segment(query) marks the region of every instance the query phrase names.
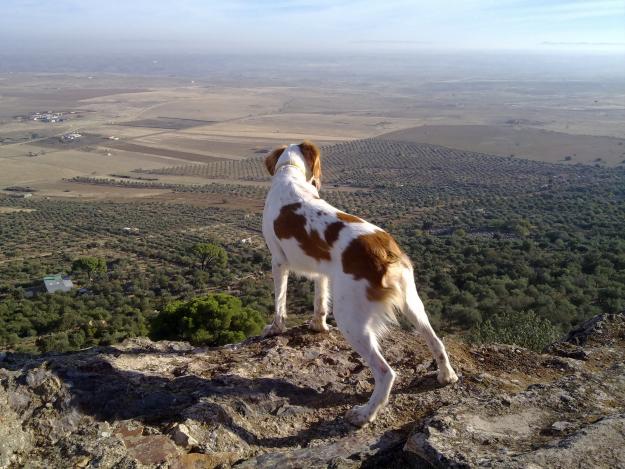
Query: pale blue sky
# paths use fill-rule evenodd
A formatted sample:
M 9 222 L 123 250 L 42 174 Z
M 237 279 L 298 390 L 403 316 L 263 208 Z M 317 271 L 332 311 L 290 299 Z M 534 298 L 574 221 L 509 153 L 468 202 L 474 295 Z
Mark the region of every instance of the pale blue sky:
M 336 0 L 273 0 L 263 1 L 241 0 L 226 1 L 174 0 L 0 0 L 0 47 L 4 50 L 19 50 L 46 46 L 60 50 L 94 49 L 131 50 L 178 50 L 219 52 L 242 51 L 314 51 L 455 49 L 588 50 L 625 52 L 625 0 L 426 0 Z

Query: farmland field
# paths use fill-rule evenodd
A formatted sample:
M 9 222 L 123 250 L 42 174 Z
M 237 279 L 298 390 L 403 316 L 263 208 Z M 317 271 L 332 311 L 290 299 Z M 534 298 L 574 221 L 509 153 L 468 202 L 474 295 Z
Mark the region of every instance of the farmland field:
M 502 126 L 478 126 L 474 125 L 452 126 L 443 126 L 429 125 L 388 133 L 381 137 L 385 139 L 408 142 L 425 142 L 480 152 L 506 155 L 540 161 L 559 162 L 569 164 L 581 163 L 614 166 L 625 164 L 625 138 L 611 138 L 589 135 L 573 135 L 536 128 L 518 128 L 518 123 L 514 121 Z
M 419 289 L 438 328 L 449 330 L 470 327 L 489 317 L 507 311 L 533 310 L 564 328 L 599 311 L 608 311 L 625 301 L 620 289 L 625 263 L 624 221 L 625 217 L 625 174 L 624 170 L 584 166 L 567 166 L 450 150 L 437 146 L 370 139 L 324 147 L 326 182 L 322 195 L 336 206 L 364 217 L 392 232 L 414 261 Z M 85 194 L 91 189 L 108 191 L 104 198 L 2 198 L 0 263 L 3 267 L 0 283 L 5 298 L 15 296 L 35 278 L 54 271 L 71 272 L 71 260 L 85 256 L 101 256 L 111 263 L 108 276 L 90 284 L 95 296 L 76 299 L 82 306 L 86 301 L 107 302 L 111 329 L 98 332 L 105 342 L 121 338 L 134 330 L 140 332 L 153 313 L 174 297 L 188 298 L 205 291 L 233 291 L 256 308 L 269 315 L 272 301 L 269 262 L 260 232 L 260 214 L 267 186 L 260 155 L 247 160 L 190 165 L 135 174 L 134 178 L 84 176 L 67 179 L 64 184 Z M 208 241 L 218 243 L 228 251 L 230 267 L 204 278 L 193 266 L 192 245 Z M 311 286 L 300 280 L 293 282 L 289 304 L 292 320 L 304 321 L 310 309 Z M 159 181 L 160 173 L 194 172 L 198 168 L 208 168 L 203 185 Z M 32 333 L 21 328 L 4 339 L 17 346 Z M 133 325 L 120 326 L 114 315 L 133 310 Z M 67 334 L 49 325 L 33 333 Z M 231 183 L 214 182 L 211 177 L 227 178 Z M 242 184 L 251 179 L 259 184 Z M 48 301 L 23 299 L 18 302 Z

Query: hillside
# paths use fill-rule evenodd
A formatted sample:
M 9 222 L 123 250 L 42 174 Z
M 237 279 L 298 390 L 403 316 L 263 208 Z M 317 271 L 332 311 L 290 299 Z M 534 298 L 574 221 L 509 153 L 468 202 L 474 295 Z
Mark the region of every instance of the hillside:
M 625 171 L 621 169 L 547 163 L 454 150 L 434 145 L 365 139 L 323 147 L 323 197 L 341 210 L 353 213 L 388 230 L 414 262 L 417 286 L 437 330 L 449 332 L 479 328 L 489 319 L 497 323 L 502 316 L 532 314 L 549 321 L 557 336 L 592 316 L 625 309 Z M 269 179 L 259 154 L 248 159 L 184 165 L 122 175 L 86 176 L 65 181 L 63 197 L 48 197 L 39 192 L 22 199 L 9 190 L 0 197 L 0 346 L 8 350 L 27 352 L 65 351 L 117 343 L 131 337 L 148 335 L 152 317 L 174 299 L 186 300 L 211 292 L 232 292 L 247 305 L 270 317 L 274 305 L 269 254 L 260 231 L 262 209 Z M 294 280 L 288 296 L 291 326 L 307 321 L 313 293 L 308 282 Z M 204 242 L 217 243 L 228 252 L 228 266 L 201 270 L 192 247 Z M 45 276 L 60 273 L 70 275 L 78 289 L 64 294 L 28 296 L 30 291 Z M 106 262 L 107 270 L 93 279 L 73 270 L 74 260 L 94 256 Z
M 384 340 L 386 355 L 399 374 L 389 405 L 373 425 L 356 431 L 342 419 L 346 409 L 365 400 L 372 387 L 370 373 L 335 330 L 321 336 L 301 327 L 291 328 L 285 335 L 266 339 L 251 338 L 239 344 L 216 348 L 195 348 L 183 342 L 153 342 L 139 337 L 114 346 L 91 348 L 72 353 L 35 356 L 4 354 L 0 363 L 0 467 L 114 467 L 118 468 L 247 467 L 442 467 L 614 467 L 624 464 L 625 418 L 625 314 L 595 316 L 541 355 L 515 346 L 493 344 L 471 348 L 453 335 L 444 339 L 461 380 L 453 387 L 440 388 L 436 383 L 432 361 L 423 344 L 411 333 L 398 330 Z

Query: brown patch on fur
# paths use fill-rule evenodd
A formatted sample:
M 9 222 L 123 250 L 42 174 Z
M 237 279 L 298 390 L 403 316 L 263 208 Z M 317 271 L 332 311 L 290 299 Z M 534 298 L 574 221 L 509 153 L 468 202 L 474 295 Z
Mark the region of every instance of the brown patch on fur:
M 343 269 L 345 273 L 351 274 L 356 280 L 363 279 L 368 280 L 367 297 L 370 301 L 386 301 L 395 290 L 394 285 L 389 285 L 385 278 L 390 267 L 399 263 L 410 266 L 408 259 L 392 237 L 387 233 L 381 230 L 373 233 L 362 235 L 352 240 L 343 253 L 342 258 Z
M 316 230 L 311 230 L 310 234 L 306 230 L 306 218 L 303 214 L 298 214 L 297 211 L 303 205 L 300 203 L 293 203 L 282 207 L 279 215 L 274 222 L 274 232 L 279 239 L 286 239 L 295 238 L 298 242 L 300 247 L 305 254 L 317 260 L 331 260 L 330 249 L 331 247 L 326 240 L 322 238 Z
M 265 164 L 269 174 L 273 176 L 275 173 L 275 167 L 279 158 L 287 147 L 287 145 L 283 145 L 271 152 L 265 159 Z
M 309 141 L 305 141 L 298 145 L 307 164 L 311 171 L 315 187 L 319 190 L 321 182 L 321 173 L 320 152 L 317 146 Z
M 338 219 L 348 223 L 364 223 L 364 220 L 356 216 L 342 212 L 337 212 L 336 216 L 337 216 Z
M 337 241 L 341 230 L 345 227 L 344 223 L 340 221 L 331 223 L 327 226 L 325 230 L 324 235 L 326 241 L 330 247 Z

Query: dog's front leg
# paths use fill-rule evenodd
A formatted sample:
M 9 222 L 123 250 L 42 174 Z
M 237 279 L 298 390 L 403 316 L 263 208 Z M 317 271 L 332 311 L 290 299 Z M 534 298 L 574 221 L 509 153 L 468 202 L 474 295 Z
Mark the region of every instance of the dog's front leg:
M 286 298 L 288 278 L 289 272 L 287 267 L 282 263 L 272 263 L 272 270 L 274 281 L 274 283 L 275 316 L 273 322 L 264 328 L 262 335 L 267 336 L 276 335 L 282 333 L 286 330 L 286 326 L 285 322 L 286 318 Z
M 329 303 L 329 279 L 325 276 L 319 276 L 315 281 L 314 315 L 309 325 L 310 329 L 317 332 L 324 332 L 330 330 L 326 323 L 326 318 L 328 313 Z

